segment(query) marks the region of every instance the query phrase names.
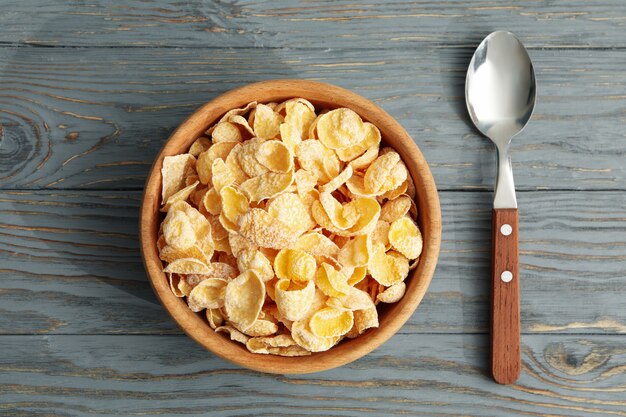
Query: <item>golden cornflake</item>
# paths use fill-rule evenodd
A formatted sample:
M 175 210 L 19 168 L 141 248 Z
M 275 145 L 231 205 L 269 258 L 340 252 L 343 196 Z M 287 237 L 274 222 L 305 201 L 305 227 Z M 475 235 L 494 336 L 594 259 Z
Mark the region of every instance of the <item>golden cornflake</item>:
M 313 334 L 307 322 L 305 321 L 295 321 L 292 326 L 291 331 L 292 338 L 298 345 L 311 352 L 320 352 L 328 350 L 336 344 L 340 340 L 340 336 L 330 337 L 320 337 Z
M 324 159 L 326 155 L 326 151 L 324 145 L 319 141 L 312 139 L 308 139 L 303 141 L 296 146 L 296 157 L 297 157 L 301 167 L 315 176 L 315 178 L 320 179 L 326 182 L 330 180 L 327 175 L 324 168 Z
M 352 167 L 349 164 L 343 171 L 334 178 L 327 183 L 320 187 L 320 192 L 326 192 L 330 193 L 336 190 L 346 182 L 349 180 L 353 173 Z
M 231 116 L 237 115 L 241 116 L 244 115 L 257 106 L 257 103 L 258 102 L 254 101 L 249 103 L 244 107 L 230 110 L 227 112 L 225 114 L 218 122 L 222 122 L 227 120 L 231 118 Z M 213 127 L 212 127 L 207 130 L 206 134 L 211 134 Z
M 250 352 L 262 354 L 270 354 L 282 356 L 304 356 L 312 354 L 309 351 L 296 344 L 292 337 L 286 334 L 282 334 L 270 337 L 255 337 L 248 340 L 246 346 Z
M 290 124 L 284 123 L 280 125 L 280 135 L 282 141 L 292 154 L 295 154 L 297 145 L 302 141 L 301 134 L 297 126 Z
M 372 246 L 368 266 L 369 272 L 374 279 L 382 285 L 389 286 L 396 284 L 404 280 L 408 274 L 409 268 L 408 259 L 396 252 L 391 251 L 388 253 L 385 252 L 385 247 L 379 243 Z
M 239 217 L 239 222 L 240 234 L 251 242 L 259 246 L 269 248 L 280 249 L 288 247 L 295 243 L 296 237 L 289 227 L 269 214 L 264 209 L 254 208 Z
M 381 134 L 377 127 L 370 123 L 364 123 L 364 127 L 365 133 L 362 141 L 354 145 L 341 149 L 337 149 L 335 150 L 340 160 L 346 162 L 351 161 L 363 154 L 369 149 L 378 147 L 381 140 Z
M 298 194 L 302 197 L 309 192 L 316 186 L 318 181 L 318 177 L 314 174 L 304 169 L 300 169 L 295 172 L 294 177 Z
M 304 318 L 313 302 L 315 297 L 315 285 L 312 280 L 305 283 L 301 282 L 291 281 L 287 279 L 280 279 L 275 286 L 275 297 L 276 305 L 280 314 L 288 320 L 295 321 Z
M 234 256 L 239 258 L 243 252 L 248 250 L 255 251 L 259 249 L 259 246 L 255 244 L 240 234 L 236 232 L 229 232 L 228 237 L 229 245 Z
M 396 188 L 405 181 L 408 173 L 405 166 L 401 163 L 400 156 L 394 151 L 383 154 L 375 160 L 366 171 L 364 178 L 364 186 L 366 191 L 379 194 Z
M 195 312 L 201 311 L 204 309 L 215 309 L 224 306 L 224 294 L 228 281 L 224 279 L 214 278 L 210 278 L 202 281 L 192 289 L 187 298 L 187 301 L 190 309 Z
M 197 174 L 201 183 L 210 185 L 211 182 L 213 162 L 217 159 L 221 159 L 223 160 L 227 159 L 233 148 L 239 144 L 231 142 L 224 142 L 222 143 L 217 143 L 213 145 L 208 149 L 199 155 L 196 165 Z
M 342 297 L 347 295 L 350 290 L 350 287 L 347 282 L 348 278 L 339 271 L 335 270 L 329 263 L 323 263 L 316 273 L 316 284 L 325 295 L 332 297 Z
M 390 227 L 390 224 L 386 221 L 380 219 L 377 223 L 371 236 L 371 241 L 378 243 L 383 244 L 387 250 L 390 249 L 390 245 L 388 236 Z
M 219 194 L 221 198 L 222 213 L 231 223 L 237 224 L 239 217 L 249 209 L 249 203 L 245 195 L 236 189 L 230 186 L 222 188 Z
M 379 147 L 380 146 L 376 145 L 366 150 L 363 154 L 348 163 L 352 166 L 354 171 L 359 171 L 368 168 L 373 161 L 378 157 L 379 153 Z
M 338 260 L 343 266 L 356 267 L 367 265 L 369 259 L 368 240 L 368 235 L 360 235 L 353 238 L 343 245 L 339 252 L 339 256 Z
M 225 122 L 218 123 L 211 132 L 211 136 L 213 143 L 228 142 L 240 142 L 244 139 L 238 127 L 233 123 L 227 121 L 223 121 Z
M 215 188 L 211 187 L 204 195 L 201 202 L 204 207 L 207 211 L 209 213 L 213 215 L 219 215 L 222 210 L 222 203 L 221 199 L 220 194 Z
M 159 250 L 159 257 L 164 261 L 170 263 L 174 262 L 176 260 L 184 258 L 192 258 L 204 263 L 210 263 L 210 258 L 211 252 L 208 254 L 203 251 L 199 246 L 194 244 L 194 245 L 188 248 L 184 249 L 179 249 L 173 246 L 167 245 Z
M 351 275 L 348 280 L 348 285 L 353 286 L 357 285 L 360 282 L 366 277 L 367 271 L 367 267 L 365 266 L 361 266 L 363 267 L 355 267 Z
M 387 201 L 381 208 L 380 220 L 383 220 L 387 222 L 391 223 L 399 219 L 409 212 L 411 205 L 412 199 L 406 195 L 402 195 L 394 199 Z
M 196 158 L 189 154 L 183 154 L 181 155 L 164 157 L 163 166 L 161 170 L 163 180 L 162 183 L 162 202 L 167 202 L 170 196 L 174 194 L 185 186 L 185 173 L 189 166 L 193 166 L 196 162 Z
M 408 172 L 406 169 L 394 171 L 394 174 L 390 177 L 389 182 L 392 188 L 378 196 L 379 201 L 388 200 L 393 200 L 407 192 L 408 183 L 406 179 L 401 183 L 395 187 L 395 184 L 398 184 L 399 178 L 409 174 L 404 174 L 400 175 L 401 172 Z
M 211 328 L 215 330 L 215 329 L 223 324 L 224 320 L 223 314 L 222 313 L 220 309 L 208 309 L 207 308 L 206 313 L 207 320 Z
M 164 271 L 164 272 L 168 273 L 183 274 L 201 274 L 206 275 L 209 271 L 209 267 L 203 262 L 193 258 L 181 258 L 183 259 L 178 259 L 168 264 Z
M 388 235 L 389 241 L 393 248 L 409 259 L 415 259 L 421 254 L 423 243 L 422 236 L 416 224 L 412 220 L 407 217 L 402 217 L 391 224 Z
M 241 332 L 231 325 L 226 325 L 215 328 L 215 332 L 220 333 L 226 333 L 229 335 L 231 340 L 236 341 L 245 345 L 249 339 L 249 337 Z
M 172 273 L 167 273 L 170 288 L 172 292 L 176 297 L 181 298 L 185 296 L 185 294 L 180 290 L 179 285 L 181 281 L 180 275 Z
M 325 338 L 342 336 L 348 332 L 352 328 L 354 317 L 352 311 L 348 310 L 339 309 L 332 307 L 327 307 L 313 314 L 308 323 L 312 333 L 316 336 Z
M 207 150 L 211 147 L 211 140 L 206 137 L 200 137 L 192 144 L 190 148 L 188 153 L 193 156 L 197 158 L 201 153 Z
M 212 162 L 212 184 L 216 191 L 221 191 L 221 189 L 234 183 L 235 178 L 222 159 L 218 158 Z
M 360 334 L 364 333 L 366 329 L 379 327 L 378 314 L 376 307 L 372 307 L 364 310 L 358 310 L 354 312 L 354 323 L 359 335 Z
M 243 147 L 239 142 L 232 150 L 226 158 L 225 161 L 226 166 L 234 179 L 234 184 L 239 185 L 243 183 L 248 177 L 246 173 L 243 170 L 239 163 L 238 156 L 241 151 L 242 151 Z
M 404 295 L 406 290 L 406 286 L 405 282 L 400 282 L 387 288 L 383 291 L 377 294 L 376 299 L 381 302 L 386 303 L 394 303 L 400 300 Z
M 249 336 L 256 337 L 270 336 L 274 334 L 278 331 L 278 327 L 273 321 L 261 319 L 257 319 L 252 325 L 242 332 Z
M 192 206 L 197 207 L 199 211 L 200 210 L 202 203 L 202 201 L 205 195 L 208 191 L 208 187 L 200 185 L 196 186 L 192 193 L 190 194 L 189 198 L 189 202 Z
M 249 124 L 247 119 L 241 116 L 237 115 L 233 115 L 227 120 L 238 127 L 240 132 L 246 139 L 254 136 L 255 132 Z
M 287 249 L 282 249 L 276 256 L 274 262 L 274 269 L 276 276 L 280 279 L 288 279 L 294 281 L 300 281 L 304 282 L 312 280 L 314 278 L 316 270 L 316 262 L 313 256 L 301 250 Z
M 269 214 L 289 227 L 296 235 L 300 235 L 308 230 L 312 229 L 316 224 L 312 217 L 308 208 L 303 202 L 299 195 L 294 193 L 285 193 L 277 196 L 271 200 L 267 206 L 267 210 Z
M 308 253 L 314 256 L 321 256 L 335 258 L 339 253 L 339 248 L 332 240 L 320 233 L 316 232 L 310 232 L 299 237 L 294 246 L 294 249 L 299 249 Z
M 362 290 L 358 289 L 354 287 L 350 287 L 347 295 L 338 299 L 341 302 L 342 306 L 353 311 L 359 310 L 363 310 L 368 309 L 374 307 L 374 303 L 369 294 Z
M 199 182 L 200 181 L 195 181 L 195 182 L 183 188 L 172 195 L 168 198 L 166 203 L 160 211 L 167 212 L 172 205 L 177 202 L 182 201 L 186 201 L 195 189 Z
M 361 142 L 365 135 L 365 129 L 362 121 L 358 114 L 351 110 L 346 108 L 340 108 L 327 113 L 320 118 L 317 124 L 317 131 L 320 142 L 329 149 L 343 149 L 357 144 Z
M 259 176 L 247 180 L 239 187 L 248 197 L 251 202 L 257 202 L 274 197 L 286 191 L 293 181 L 293 171 L 289 171 L 288 173 L 282 173 L 268 172 Z
M 265 282 L 271 280 L 274 276 L 274 272 L 271 263 L 265 255 L 261 251 L 253 249 L 244 249 L 239 252 L 237 260 L 237 266 L 240 271 L 250 270 L 254 270 L 261 279 Z
M 168 213 L 163 223 L 163 233 L 166 243 L 176 249 L 183 250 L 190 248 L 196 243 L 196 234 L 189 218 L 184 211 L 177 210 Z
M 254 116 L 253 129 L 256 136 L 263 139 L 271 139 L 277 137 L 280 132 L 280 126 L 284 118 L 279 114 L 275 112 L 268 106 L 262 104 L 258 104 Z
M 245 174 L 249 177 L 255 177 L 264 174 L 270 170 L 258 161 L 257 156 L 260 147 L 266 140 L 258 138 L 254 138 L 244 142 L 242 146 L 236 150 L 237 162 Z
M 257 155 L 257 159 L 260 163 L 271 171 L 279 173 L 287 173 L 293 169 L 293 158 L 291 152 L 285 144 L 277 140 L 268 140 L 259 146 Z
M 226 287 L 224 297 L 224 307 L 229 320 L 233 322 L 242 332 L 251 327 L 256 320 L 262 308 L 265 298 L 265 287 L 263 282 L 253 270 L 249 270 L 244 272 L 236 278 L 229 282 Z
M 316 117 L 314 110 L 314 108 L 311 103 L 303 99 L 297 99 L 293 100 L 290 100 L 285 103 L 285 111 L 286 115 L 284 120 L 286 124 L 295 126 L 300 133 L 301 137 L 305 136 L 308 131 L 311 124 Z

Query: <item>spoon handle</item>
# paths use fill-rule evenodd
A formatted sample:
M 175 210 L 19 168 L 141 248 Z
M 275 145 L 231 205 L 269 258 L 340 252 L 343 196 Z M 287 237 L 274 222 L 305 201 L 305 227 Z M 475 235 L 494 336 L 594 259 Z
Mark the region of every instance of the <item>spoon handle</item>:
M 492 281 L 491 326 L 491 365 L 492 375 L 495 381 L 501 384 L 510 384 L 516 381 L 520 373 L 520 289 L 518 239 L 518 210 L 514 208 L 509 209 L 493 208 L 492 248 Z

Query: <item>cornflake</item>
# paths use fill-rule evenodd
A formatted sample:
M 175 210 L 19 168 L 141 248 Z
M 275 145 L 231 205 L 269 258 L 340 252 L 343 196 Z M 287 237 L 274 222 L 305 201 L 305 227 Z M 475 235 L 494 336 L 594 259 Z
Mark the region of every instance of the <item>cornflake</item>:
M 162 220 L 157 246 L 172 293 L 185 299 L 191 311 L 202 312 L 211 328 L 242 344 L 252 353 L 288 356 L 301 356 L 330 349 L 345 337 L 354 338 L 379 325 L 377 304 L 399 302 L 407 291 L 406 277 L 419 261 L 423 240 L 417 221 L 415 187 L 406 166 L 396 151 L 384 145 L 380 130 L 349 108 L 318 109 L 306 99 L 295 98 L 279 103 L 250 103 L 244 107 L 230 110 L 193 142 L 186 154 L 164 157 L 162 169 Z

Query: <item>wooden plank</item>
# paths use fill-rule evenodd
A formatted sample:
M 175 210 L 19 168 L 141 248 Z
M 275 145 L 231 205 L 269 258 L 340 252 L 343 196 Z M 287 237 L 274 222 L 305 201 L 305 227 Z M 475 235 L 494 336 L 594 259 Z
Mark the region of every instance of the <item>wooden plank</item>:
M 490 1 L 468 2 L 458 1 L 404 0 L 391 3 L 368 0 L 355 2 L 295 1 L 244 1 L 230 2 L 195 0 L 174 3 L 163 0 L 148 2 L 137 0 L 112 2 L 96 0 L 69 3 L 59 0 L 42 3 L 35 0 L 14 0 L 3 2 L 3 9 L 9 11 L 0 15 L 0 38 L 3 42 L 45 45 L 114 46 L 284 47 L 352 48 L 469 45 L 492 30 L 505 29 L 518 33 L 530 47 L 624 47 L 625 3 L 619 0 L 606 0 L 599 2 L 555 0 L 494 2 Z
M 0 188 L 142 188 L 150 164 L 168 134 L 194 109 L 219 94 L 242 84 L 272 78 L 305 78 L 321 80 L 347 87 L 375 101 L 399 120 L 413 136 L 430 163 L 440 189 L 492 189 L 495 159 L 491 143 L 478 135 L 469 122 L 463 98 L 465 71 L 472 52 L 464 49 L 376 50 L 245 50 L 147 49 L 0 48 L 0 123 L 4 127 L 0 152 Z M 626 50 L 586 51 L 531 50 L 537 71 L 539 97 L 535 115 L 524 133 L 513 142 L 512 156 L 518 189 L 626 189 L 624 114 L 626 74 L 623 70 Z
M 0 408 L 10 416 L 90 416 L 148 415 L 240 416 L 244 415 L 267 416 L 305 415 L 310 416 L 377 416 L 400 415 L 459 416 L 624 416 L 626 405 L 626 347 L 621 336 L 525 335 L 522 339 L 523 372 L 516 385 L 504 386 L 494 383 L 487 374 L 487 343 L 485 335 L 397 335 L 379 349 L 354 363 L 338 369 L 306 376 L 286 376 L 262 374 L 239 368 L 211 355 L 186 336 L 121 336 L 1 336 L 0 343 L 3 353 L 0 357 Z
M 0 308 L 0 333 L 65 333 L 69 332 L 114 333 L 180 333 L 177 328 L 155 298 L 146 277 L 138 247 L 137 234 L 138 212 L 140 193 L 86 193 L 82 192 L 36 193 L 0 193 L 0 296 L 4 301 Z
M 154 334 L 179 332 L 154 297 L 145 275 L 138 250 L 137 221 L 140 192 L 39 191 L 35 192 L 2 192 L 0 198 L 0 334 L 108 334 L 127 333 Z M 626 194 L 615 192 L 524 192 L 519 194 L 522 332 L 530 333 L 626 333 L 626 289 L 623 284 L 626 270 Z M 488 332 L 490 277 L 491 194 L 486 192 L 441 192 L 444 231 L 441 255 L 436 273 L 429 290 L 419 309 L 401 331 L 406 334 L 459 332 L 482 333 Z

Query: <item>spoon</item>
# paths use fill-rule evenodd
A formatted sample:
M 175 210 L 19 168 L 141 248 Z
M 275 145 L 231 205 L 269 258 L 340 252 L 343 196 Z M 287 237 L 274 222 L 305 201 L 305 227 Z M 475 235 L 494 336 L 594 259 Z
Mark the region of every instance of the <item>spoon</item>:
M 511 139 L 523 129 L 531 117 L 535 104 L 536 86 L 533 65 L 523 44 L 510 32 L 498 31 L 490 34 L 480 43 L 472 58 L 467 72 L 465 94 L 467 107 L 472 121 L 479 131 L 493 141 L 497 150 L 497 175 L 492 216 L 492 284 L 491 307 L 491 372 L 495 381 L 502 384 L 510 384 L 516 381 L 520 373 L 520 287 L 518 243 L 518 214 L 511 162 L 508 151 Z

